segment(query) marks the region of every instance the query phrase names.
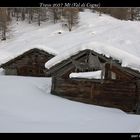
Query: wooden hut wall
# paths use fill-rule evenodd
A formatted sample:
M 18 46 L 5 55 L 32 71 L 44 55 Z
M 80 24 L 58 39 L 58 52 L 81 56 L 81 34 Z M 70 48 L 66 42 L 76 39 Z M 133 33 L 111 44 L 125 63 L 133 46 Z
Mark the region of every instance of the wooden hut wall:
M 126 72 L 123 71 L 123 68 L 120 67 L 120 68 L 112 64 L 108 63 L 105 65 L 105 79 L 112 79 L 112 71 L 114 73 L 116 78 L 114 79 L 123 80 L 129 80 L 134 79 L 135 76 Z
M 41 51 L 37 50 L 33 50 L 33 51 L 26 52 L 26 53 L 8 62 L 4 65 L 3 66 L 4 70 L 5 68 L 5 74 L 8 75 L 14 75 L 31 76 L 45 76 L 44 72 L 45 68 L 45 63 L 55 55 L 52 55 L 40 50 Z
M 136 83 L 133 81 L 123 81 L 123 82 L 118 80 L 116 81 L 112 80 L 107 81 L 107 80 L 102 84 L 101 85 L 100 80 L 96 80 L 78 79 L 65 79 L 53 77 L 52 83 L 52 89 L 51 93 L 57 95 L 73 100 L 79 101 L 92 104 L 95 104 L 108 107 L 113 107 L 121 109 L 128 112 L 132 112 L 132 111 L 136 110 L 137 100 L 137 96 L 140 96 L 140 90 L 138 89 L 137 88 Z M 137 94 L 136 92 L 137 90 Z
M 71 58 L 72 58 L 80 62 L 85 62 L 88 56 L 90 51 L 88 50 L 84 50 L 68 59 L 63 61 L 59 64 L 57 64 L 51 68 L 48 74 L 53 76 L 52 80 L 52 84 L 51 93 L 63 97 L 73 100 L 74 100 L 91 104 L 99 105 L 108 107 L 112 107 L 121 109 L 127 112 L 136 112 L 136 111 L 140 113 L 140 83 L 138 79 L 140 79 L 140 74 L 135 71 L 125 68 L 121 67 L 120 63 L 118 61 L 112 60 L 110 57 L 109 59 L 101 55 L 94 52 L 92 52 L 95 56 L 98 55 L 101 63 L 104 67 L 103 70 L 105 70 L 104 80 L 100 79 L 91 79 L 93 80 L 78 78 L 69 78 L 69 74 L 73 72 L 75 72 L 75 64 L 74 66 L 71 60 Z M 139 107 L 139 112 L 138 110 Z
M 123 110 L 127 112 L 136 112 L 136 110 L 140 113 L 137 108 L 137 104 L 140 104 L 140 82 L 136 82 L 138 81 L 135 77 L 135 76 L 126 72 L 121 69 L 124 69 L 120 67 L 120 68 L 114 65 L 107 63 L 105 67 L 105 72 L 106 70 L 104 82 L 102 84 L 101 79 L 95 80 L 97 79 L 88 80 L 90 79 L 74 78 L 70 79 L 68 76 L 74 69 L 73 65 L 69 64 L 68 67 L 65 67 L 60 70 L 60 75 L 55 75 L 57 76 L 53 77 L 52 84 L 52 94 L 58 95 L 69 99 L 87 103 L 92 104 L 100 105 L 102 106 L 118 108 Z M 116 79 L 112 79 L 112 77 L 108 75 L 110 74 L 108 73 L 114 72 L 116 75 Z M 138 105 L 139 107 L 140 109 L 140 105 Z

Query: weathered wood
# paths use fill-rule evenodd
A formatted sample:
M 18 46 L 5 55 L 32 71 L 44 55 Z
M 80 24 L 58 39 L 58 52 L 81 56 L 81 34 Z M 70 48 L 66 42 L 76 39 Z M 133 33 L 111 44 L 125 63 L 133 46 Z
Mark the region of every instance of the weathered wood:
M 139 114 L 140 114 L 140 80 L 137 80 L 136 85 L 137 89 L 136 87 L 136 98 L 137 96 L 136 101 L 136 107 L 135 110 L 136 108 L 136 113 Z
M 95 89 L 94 88 L 94 84 L 92 84 L 91 87 L 91 97 L 90 97 L 92 101 L 94 94 L 95 90 L 94 92 Z
M 90 70 L 97 70 L 101 69 L 101 63 L 97 55 L 93 55 L 90 51 L 89 55 L 88 62 L 89 67 L 88 65 L 89 69 Z
M 112 82 L 111 84 L 106 82 L 102 84 L 96 82 L 92 80 L 88 81 L 84 80 L 70 79 L 65 79 L 55 77 L 55 87 L 52 91 L 53 94 L 68 98 L 73 100 L 85 102 L 85 103 L 96 104 L 109 107 L 114 107 L 119 108 L 123 110 L 128 112 L 132 112 L 136 104 L 135 99 L 136 101 L 136 86 L 134 81 L 128 83 L 128 82 L 124 83 L 122 82 L 118 83 Z
M 2 65 L 2 66 L 5 70 L 6 73 L 4 74 L 13 75 L 30 76 L 45 76 L 45 72 L 44 74 L 45 68 L 45 63 L 55 55 L 53 55 L 48 53 L 43 51 L 44 50 L 35 49 L 31 49 L 33 50 L 30 50 L 19 56 Z
M 140 73 L 137 71 L 127 68 L 122 67 L 119 61 L 113 60 L 112 58 L 108 58 L 91 50 L 84 50 L 74 55 L 54 66 L 48 71 L 48 75 L 55 77 L 52 88 L 52 94 L 58 95 L 62 97 L 65 97 L 72 100 L 81 101 L 87 103 L 105 106 L 110 107 L 120 108 L 121 109 L 128 112 L 133 112 L 136 108 L 137 104 L 140 108 L 140 105 L 138 105 L 139 101 L 139 100 L 136 99 L 139 97 L 140 89 L 138 85 L 136 85 L 136 80 L 140 79 Z M 102 74 L 101 79 L 94 79 L 74 78 L 69 78 L 70 73 L 75 72 L 76 65 L 75 67 L 74 63 L 72 63 L 72 58 L 80 63 L 88 63 L 89 57 L 91 53 L 96 57 L 90 57 L 91 61 L 90 61 L 96 69 L 96 66 L 102 70 Z M 83 71 L 90 71 L 89 65 L 87 70 L 86 69 Z M 94 64 L 94 59 L 98 63 Z M 100 63 L 102 67 L 99 66 Z
M 116 79 L 125 80 L 129 80 L 134 78 L 134 76 L 128 73 L 124 72 L 120 69 L 112 64 L 106 63 L 105 68 L 105 79 L 112 79 L 111 71 L 112 73 L 113 71 L 116 75 Z
M 100 62 L 102 63 L 106 63 L 110 64 L 111 62 L 112 66 L 106 71 L 105 70 L 105 74 L 107 77 L 104 78 L 108 79 L 107 76 L 108 78 L 107 73 L 108 73 L 112 72 L 110 70 L 112 69 L 115 73 L 115 68 L 117 71 L 117 79 L 121 78 L 121 80 L 124 79 L 128 80 L 129 79 L 134 79 L 135 77 L 140 78 L 140 73 L 137 71 L 133 70 L 129 68 L 125 68 L 121 66 L 118 60 L 112 60 L 112 58 L 108 58 L 101 54 L 99 54 L 91 50 L 87 50 L 89 49 L 81 51 L 80 52 L 57 64 L 50 68 L 48 72 L 46 72 L 47 76 L 57 76 L 62 77 L 62 75 L 65 75 L 67 78 L 68 76 L 68 75 L 66 76 L 66 72 L 68 68 L 70 72 L 75 72 L 69 69 L 74 69 L 74 65 L 72 65 L 72 60 L 70 59 L 74 58 L 73 59 L 78 61 L 85 62 L 87 61 L 87 56 L 89 55 L 90 51 L 93 55 L 98 56 Z M 122 75 L 124 74 L 125 76 Z

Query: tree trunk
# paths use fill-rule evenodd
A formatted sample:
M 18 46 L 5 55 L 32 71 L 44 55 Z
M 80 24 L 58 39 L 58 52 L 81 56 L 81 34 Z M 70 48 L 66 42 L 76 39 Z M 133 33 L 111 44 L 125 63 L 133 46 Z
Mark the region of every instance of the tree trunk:
M 16 14 L 16 21 L 18 21 L 19 17 L 19 11 L 17 9 Z
M 6 30 L 7 29 L 3 28 L 2 35 L 2 39 L 0 40 L 6 40 Z
M 130 10 L 131 19 L 133 22 L 134 18 L 134 9 L 132 7 Z
M 23 7 L 22 12 L 22 21 L 26 20 L 25 19 L 25 11 Z
M 38 23 L 39 27 L 41 23 L 40 20 L 40 13 L 41 15 L 40 11 L 40 7 L 38 10 Z

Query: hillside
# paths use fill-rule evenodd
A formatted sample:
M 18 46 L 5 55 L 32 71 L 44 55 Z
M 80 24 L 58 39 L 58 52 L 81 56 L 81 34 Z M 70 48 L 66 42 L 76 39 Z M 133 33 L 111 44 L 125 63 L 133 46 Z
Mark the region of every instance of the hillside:
M 50 50 L 56 54 L 60 54 L 65 51 L 78 48 L 85 45 L 88 46 L 88 44 L 91 46 L 96 47 L 96 44 L 102 47 L 105 53 L 106 47 L 110 46 L 116 49 L 113 50 L 106 54 L 110 56 L 112 55 L 116 57 L 116 55 L 121 59 L 125 60 L 124 65 L 128 66 L 127 65 L 127 59 L 130 55 L 131 59 L 134 55 L 134 61 L 137 59 L 138 62 L 140 58 L 140 50 L 139 46 L 140 42 L 139 38 L 140 34 L 139 25 L 140 27 L 140 21 L 124 21 L 116 19 L 107 15 L 100 16 L 96 13 L 92 13 L 88 10 L 85 10 L 85 12 L 80 12 L 79 25 L 70 32 L 66 28 L 62 28 L 60 23 L 55 24 L 49 23 L 42 23 L 40 27 L 36 25 L 32 24 L 33 25 L 23 22 L 15 22 L 14 20 L 11 26 L 13 36 L 7 41 L 0 42 L 0 53 L 2 53 L 0 60 L 0 64 L 5 62 L 14 57 L 22 53 L 23 51 L 38 47 L 46 50 Z M 121 55 L 120 52 L 125 53 L 128 55 Z M 131 64 L 130 67 L 135 67 L 135 65 Z M 140 68 L 139 64 L 136 69 Z M 59 31 L 62 34 L 58 34 Z M 117 48 L 117 54 L 115 53 Z

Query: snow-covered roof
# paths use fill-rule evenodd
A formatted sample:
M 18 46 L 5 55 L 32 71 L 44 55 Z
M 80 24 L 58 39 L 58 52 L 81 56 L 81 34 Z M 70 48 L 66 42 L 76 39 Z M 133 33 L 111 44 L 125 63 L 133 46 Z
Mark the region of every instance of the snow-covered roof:
M 32 49 L 37 49 L 42 50 L 49 53 L 50 54 L 56 55 L 58 53 L 56 51 L 48 47 L 41 45 L 36 45 L 34 46 L 27 47 L 25 46 L 24 48 L 16 49 L 18 50 L 14 53 L 9 53 L 5 51 L 6 52 L 2 51 L 3 52 L 0 51 L 1 56 L 0 61 L 0 65 L 5 63 L 19 56 L 20 55 L 21 55 L 26 52 Z
M 114 48 L 114 47 L 107 44 L 105 44 L 97 42 L 90 42 L 92 43 L 84 44 L 78 47 L 74 47 L 70 49 L 66 50 L 68 51 L 63 52 L 63 54 L 64 55 L 60 54 L 56 56 L 50 60 L 45 64 L 45 67 L 48 68 L 48 69 L 64 60 L 65 60 L 70 57 L 78 53 L 83 50 L 89 49 L 94 51 L 100 54 L 104 54 L 107 57 L 111 57 L 115 59 L 115 60 L 119 60 L 121 63 L 123 67 L 129 67 L 140 71 L 140 58 L 133 55 L 120 49 L 116 48 Z

